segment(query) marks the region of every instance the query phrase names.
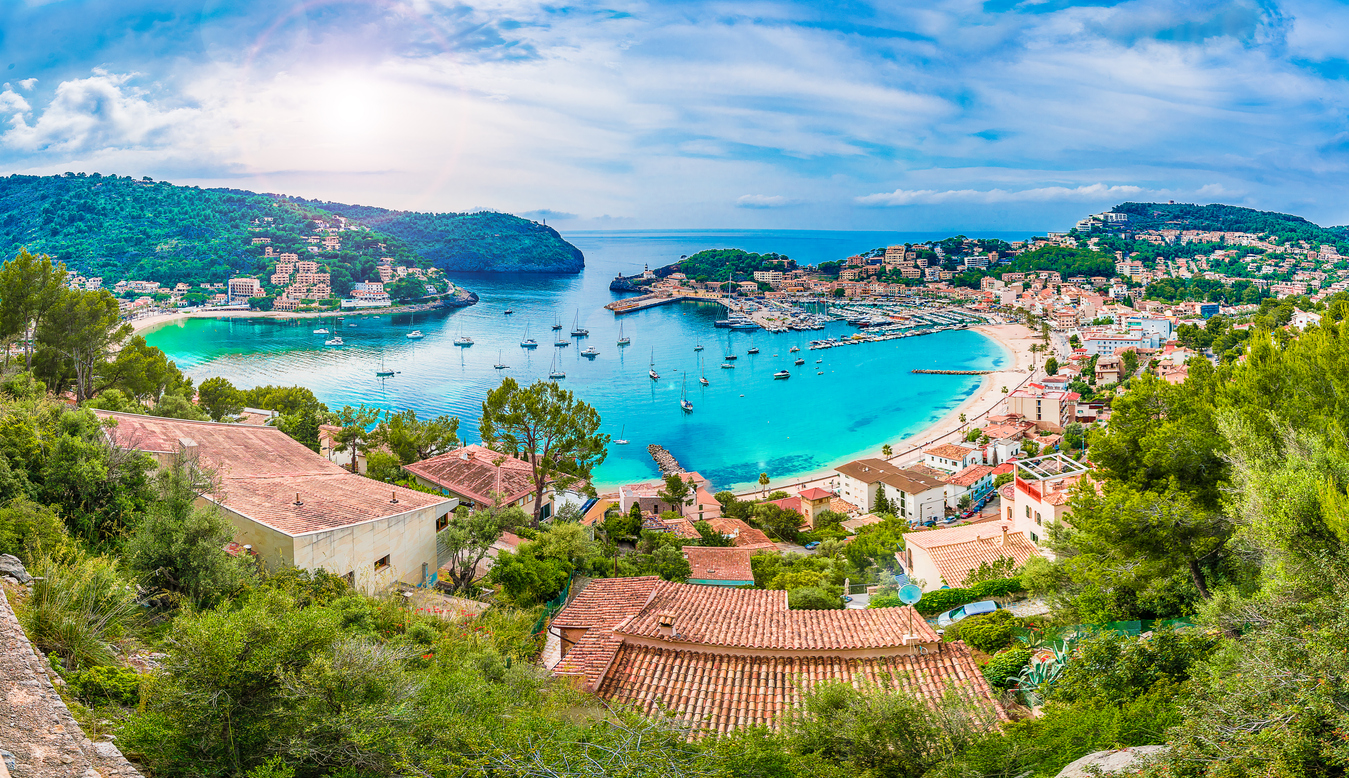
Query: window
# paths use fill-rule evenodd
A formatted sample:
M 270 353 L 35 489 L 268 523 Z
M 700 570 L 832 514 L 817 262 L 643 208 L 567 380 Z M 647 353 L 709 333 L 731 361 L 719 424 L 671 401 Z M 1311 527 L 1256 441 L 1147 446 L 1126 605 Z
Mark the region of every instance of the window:
M 1035 520 L 1037 525 L 1042 525 L 1041 516 L 1040 512 L 1036 512 L 1035 515 Z
M 380 571 L 390 567 L 390 559 L 389 555 L 386 555 L 375 561 L 374 566 L 375 571 Z
M 449 514 L 446 513 L 436 519 L 435 527 L 437 532 L 438 532 L 447 528 L 449 523 Z
M 1038 543 L 1038 537 L 1034 532 L 1030 533 L 1030 539 L 1031 539 L 1033 543 Z
M 1027 505 L 1026 508 L 1026 517 L 1029 518 L 1031 517 L 1031 509 L 1029 505 Z

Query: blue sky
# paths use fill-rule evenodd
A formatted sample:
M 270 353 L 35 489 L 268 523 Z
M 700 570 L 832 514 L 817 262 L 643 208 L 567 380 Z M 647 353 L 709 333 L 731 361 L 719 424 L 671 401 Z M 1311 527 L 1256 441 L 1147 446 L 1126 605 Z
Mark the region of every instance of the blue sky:
M 1349 224 L 1349 7 L 1336 3 L 1008 0 L 895 3 L 625 2 L 542 4 L 517 0 L 453 3 L 418 0 L 183 2 L 0 1 L 0 172 L 96 171 L 419 210 L 494 209 L 539 217 L 563 229 L 744 228 L 1039 230 L 1063 228 L 1083 214 L 1127 200 L 1223 202 L 1297 213 L 1324 224 Z

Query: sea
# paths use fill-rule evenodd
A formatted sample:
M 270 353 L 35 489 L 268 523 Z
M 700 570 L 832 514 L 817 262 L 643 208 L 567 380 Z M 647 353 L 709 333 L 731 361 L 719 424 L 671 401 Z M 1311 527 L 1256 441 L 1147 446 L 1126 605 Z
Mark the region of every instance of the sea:
M 821 471 L 859 455 L 878 455 L 883 444 L 895 446 L 939 420 L 980 388 L 980 377 L 911 374 L 912 369 L 991 370 L 1009 366 L 1012 358 L 998 343 L 970 329 L 826 350 L 809 351 L 808 341 L 857 331 L 842 321 L 813 332 L 775 334 L 717 329 L 712 324 L 726 312 L 715 303 L 677 303 L 616 317 L 602 306 L 623 296 L 608 290 L 611 279 L 668 264 L 705 248 L 732 248 L 784 254 L 804 265 L 839 259 L 880 246 L 939 239 L 945 234 L 884 232 L 721 230 L 717 231 L 640 231 L 563 233 L 585 255 L 586 269 L 578 275 L 452 274 L 454 282 L 479 294 L 479 304 L 447 312 L 318 319 L 210 318 L 179 320 L 146 335 L 194 380 L 223 376 L 239 387 L 303 384 L 331 408 L 362 405 L 391 412 L 411 408 L 422 416 L 451 415 L 460 419 L 460 437 L 477 441 L 482 400 L 507 376 L 523 384 L 546 379 L 553 368 L 566 373 L 559 383 L 600 412 L 603 432 L 627 445 L 610 444 L 607 457 L 594 473 L 596 485 L 605 486 L 657 478 L 660 474 L 647 448 L 651 443 L 664 447 L 685 467 L 730 490 L 751 485 L 765 472 L 775 481 Z M 342 336 L 345 346 L 326 347 L 320 326 Z M 720 369 L 725 354 L 738 355 L 734 369 Z M 568 337 L 575 323 L 589 330 L 589 337 Z M 526 335 L 539 341 L 537 350 L 520 347 Z M 980 235 L 1023 240 L 1027 233 Z M 789 368 L 791 379 L 774 380 L 773 372 Z M 455 346 L 456 337 L 472 337 L 471 347 Z M 620 326 L 632 345 L 618 347 Z M 600 352 L 591 359 L 580 353 L 590 345 Z M 693 402 L 692 413 L 680 408 L 681 397 Z M 406 337 L 414 329 L 425 334 L 421 340 Z M 376 377 L 380 370 L 396 371 L 391 378 Z

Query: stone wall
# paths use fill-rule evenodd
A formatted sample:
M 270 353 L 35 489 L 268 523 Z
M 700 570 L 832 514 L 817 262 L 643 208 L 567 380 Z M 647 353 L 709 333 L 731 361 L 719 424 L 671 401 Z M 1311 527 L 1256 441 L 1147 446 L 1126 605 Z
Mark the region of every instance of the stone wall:
M 5 588 L 0 586 L 0 749 L 13 754 L 12 778 L 140 778 L 140 774 L 109 741 L 92 742 L 87 739 L 52 684 L 52 675 L 45 659 L 36 652 L 20 626 L 6 596 Z

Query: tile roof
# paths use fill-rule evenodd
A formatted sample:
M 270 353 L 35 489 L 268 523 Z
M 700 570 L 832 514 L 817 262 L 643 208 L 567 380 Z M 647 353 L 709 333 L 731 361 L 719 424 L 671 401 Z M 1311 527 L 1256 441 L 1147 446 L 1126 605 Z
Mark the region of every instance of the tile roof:
M 969 448 L 952 444 L 943 444 L 923 450 L 925 454 L 959 461 L 975 451 Z
M 985 465 L 980 465 L 976 464 L 971 466 L 952 476 L 946 478 L 947 483 L 960 486 L 971 486 L 993 472 L 993 468 Z
M 840 526 L 851 533 L 855 533 L 863 527 L 875 524 L 882 523 L 883 519 L 873 514 L 869 513 L 859 517 L 848 519 L 840 523 Z
M 1003 558 L 1012 558 L 1018 567 L 1033 557 L 1040 556 L 1038 549 L 1019 531 L 1004 533 L 1004 523 L 985 522 L 948 528 L 909 533 L 904 536 L 906 546 L 925 549 L 947 586 L 962 586 L 969 574 L 985 563 L 992 563 Z
M 818 683 L 833 681 L 848 683 L 867 682 L 907 692 L 935 707 L 950 688 L 965 699 L 991 710 L 999 719 L 1007 720 L 1006 712 L 996 700 L 967 648 L 958 643 L 937 643 L 925 654 L 863 658 L 846 658 L 823 655 L 766 656 L 727 654 L 658 646 L 622 645 L 597 692 L 611 702 L 632 704 L 641 714 L 667 713 L 688 728 L 692 737 L 724 733 L 745 726 L 761 725 L 776 726 L 800 704 L 803 694 Z
M 844 514 L 852 514 L 860 512 L 860 509 L 855 505 L 839 497 L 835 497 L 830 500 L 829 509 L 834 512 Z
M 936 488 L 943 488 L 942 482 L 913 469 L 902 469 L 882 460 L 873 458 L 850 462 L 835 468 L 839 472 L 868 484 L 878 482 L 911 494 L 917 494 Z
M 731 537 L 735 547 L 754 549 L 759 548 L 777 548 L 764 532 L 747 524 L 742 520 L 730 517 L 717 516 L 706 520 L 710 527 L 725 536 Z
M 832 492 L 816 487 L 799 492 L 799 497 L 808 501 L 814 501 L 832 498 Z
M 97 416 L 116 420 L 116 426 L 107 434 L 116 446 L 158 454 L 176 455 L 195 443 L 199 464 L 214 471 L 221 491 L 203 496 L 232 511 L 291 536 L 295 536 L 373 521 L 448 502 L 443 497 L 398 487 L 353 474 L 272 427 L 202 422 L 97 410 Z
M 689 578 L 693 580 L 734 581 L 754 581 L 750 560 L 755 550 L 736 547 L 718 547 L 684 546 L 683 551 L 692 571 Z
M 508 503 L 534 491 L 532 467 L 526 462 L 478 444 L 472 444 L 428 459 L 406 465 L 405 470 L 479 503 L 491 505 L 496 504 L 498 496 L 504 496 L 503 502 Z
M 768 503 L 776 505 L 784 510 L 791 510 L 802 514 L 802 502 L 799 497 L 789 496 L 790 497 L 767 501 Z

